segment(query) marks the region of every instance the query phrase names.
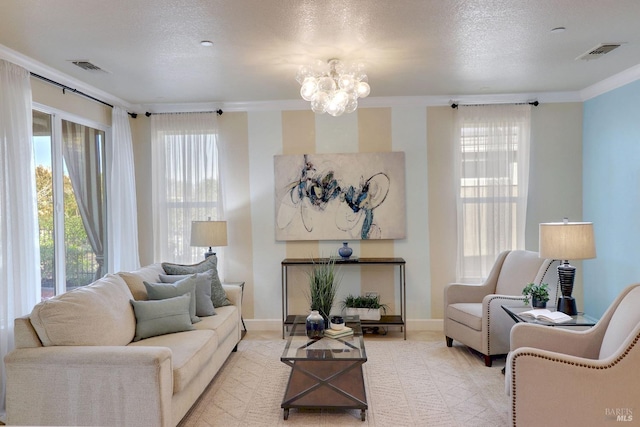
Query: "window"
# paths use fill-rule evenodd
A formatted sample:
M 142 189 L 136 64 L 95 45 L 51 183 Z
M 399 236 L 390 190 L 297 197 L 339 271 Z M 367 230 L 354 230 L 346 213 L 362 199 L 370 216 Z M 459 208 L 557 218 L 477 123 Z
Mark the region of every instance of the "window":
M 41 263 L 42 295 L 44 299 L 90 283 L 103 276 L 105 236 L 104 157 L 105 131 L 62 118 L 57 114 L 33 110 L 34 161 L 35 167 Z
M 486 278 L 499 253 L 505 250 L 524 248 L 524 233 L 528 179 L 530 106 L 518 105 L 514 106 L 460 106 L 456 113 L 456 178 L 459 185 L 457 197 L 458 256 L 457 263 L 457 280 L 475 282 Z
M 183 114 L 155 114 L 151 117 L 152 123 L 154 234 L 154 258 L 159 261 L 169 261 L 185 263 L 192 263 L 203 259 L 204 248 L 190 247 L 191 220 L 222 220 L 222 207 L 220 202 L 217 143 L 217 118 L 215 113 L 185 113 Z

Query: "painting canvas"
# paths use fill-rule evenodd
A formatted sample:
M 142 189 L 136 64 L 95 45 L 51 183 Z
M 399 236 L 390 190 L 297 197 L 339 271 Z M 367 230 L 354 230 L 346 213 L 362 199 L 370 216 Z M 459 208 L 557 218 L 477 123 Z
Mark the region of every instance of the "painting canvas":
M 378 153 L 324 154 L 279 155 L 274 157 L 276 240 L 282 241 L 303 240 L 348 240 L 403 239 L 406 235 L 405 190 L 405 159 L 403 151 Z

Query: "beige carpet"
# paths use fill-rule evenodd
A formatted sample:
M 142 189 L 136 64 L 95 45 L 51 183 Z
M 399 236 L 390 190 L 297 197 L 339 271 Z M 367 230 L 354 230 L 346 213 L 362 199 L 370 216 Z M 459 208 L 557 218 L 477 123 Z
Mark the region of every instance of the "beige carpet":
M 446 347 L 444 340 L 428 341 L 369 340 L 365 338 L 368 360 L 364 367 L 368 405 L 366 422 L 360 421 L 360 411 L 291 410 L 288 421 L 283 421 L 283 412 L 280 407 L 291 368 L 279 361 L 285 344 L 285 340 L 244 340 L 239 343 L 238 352 L 232 354 L 221 371 L 181 423 L 179 427 L 236 426 L 386 426 L 507 426 L 508 399 L 504 391 L 504 378 L 500 371 L 505 362 L 498 361 L 492 368 L 485 367 L 481 359 L 462 346 Z

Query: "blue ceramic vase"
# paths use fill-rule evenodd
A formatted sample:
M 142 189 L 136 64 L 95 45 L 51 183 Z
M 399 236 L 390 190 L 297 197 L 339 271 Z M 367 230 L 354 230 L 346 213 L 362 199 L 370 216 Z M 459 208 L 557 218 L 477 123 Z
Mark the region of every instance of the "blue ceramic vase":
M 313 339 L 321 338 L 324 334 L 325 326 L 325 320 L 321 314 L 316 310 L 312 310 L 310 314 L 306 319 L 306 333 L 308 338 Z
M 343 242 L 343 246 L 338 249 L 338 253 L 343 259 L 347 259 L 352 255 L 353 251 L 353 249 L 348 246 L 348 242 Z

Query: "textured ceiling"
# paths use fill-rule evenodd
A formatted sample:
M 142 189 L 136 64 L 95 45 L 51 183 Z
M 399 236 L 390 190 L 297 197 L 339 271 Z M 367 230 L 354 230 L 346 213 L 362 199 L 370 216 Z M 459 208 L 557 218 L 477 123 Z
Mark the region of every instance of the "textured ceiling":
M 338 58 L 366 63 L 372 97 L 403 96 L 442 96 L 569 91 L 581 90 L 640 63 L 640 1 L 636 0 L 387 0 L 325 1 L 299 0 L 213 0 L 201 1 L 119 0 L 99 1 L 77 0 L 3 0 L 0 4 L 0 44 L 8 48 L 132 104 L 273 101 L 299 98 L 295 75 L 299 65 L 318 59 Z M 622 42 L 626 44 L 598 60 L 584 61 L 574 59 L 602 42 Z M 89 60 L 109 73 L 86 72 L 68 61 Z M 201 47 L 200 40 L 212 40 L 213 47 Z M 566 32 L 552 33 L 551 28 L 566 26 Z

